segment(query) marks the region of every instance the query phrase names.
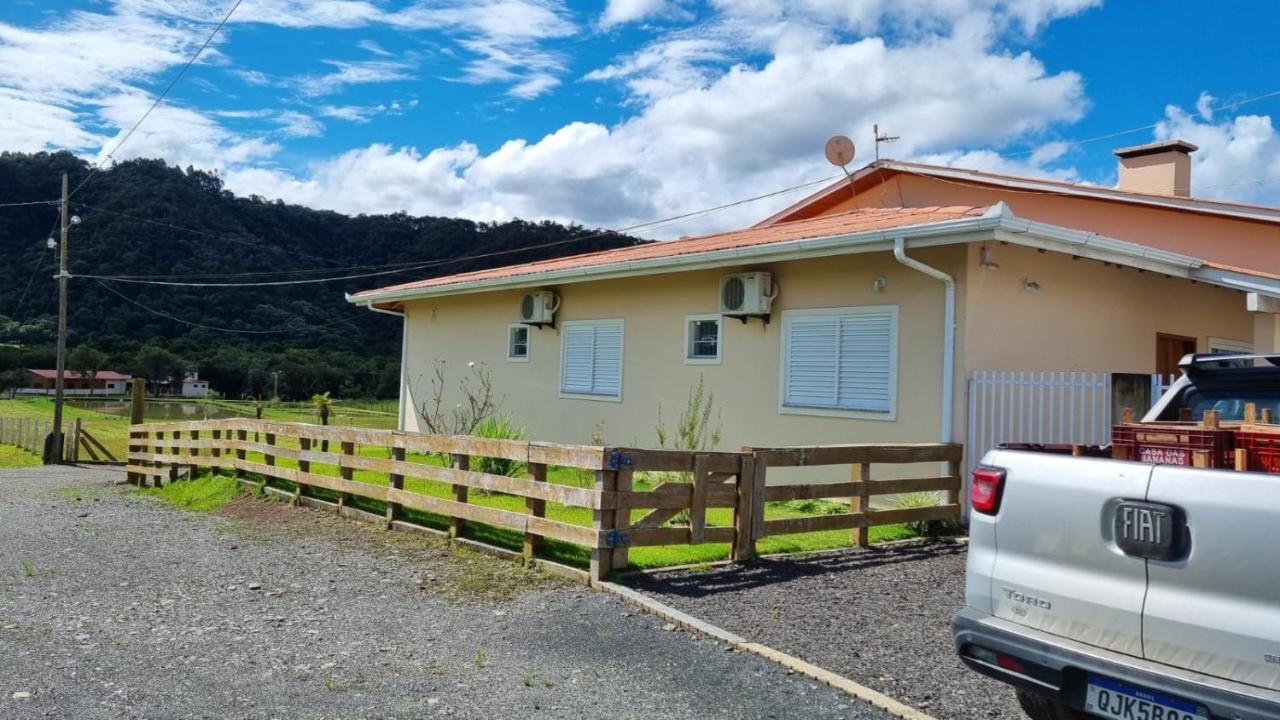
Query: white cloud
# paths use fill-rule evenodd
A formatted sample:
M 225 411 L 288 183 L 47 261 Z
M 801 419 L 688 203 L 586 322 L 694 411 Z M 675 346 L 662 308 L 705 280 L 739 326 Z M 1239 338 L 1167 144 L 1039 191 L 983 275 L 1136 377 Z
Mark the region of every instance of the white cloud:
M 600 27 L 607 29 L 618 25 L 640 21 L 652 17 L 661 17 L 676 16 L 687 17 L 687 13 L 680 8 L 679 4 L 670 0 L 607 0 L 605 9 L 600 18 Z
M 242 135 L 229 130 L 207 116 L 194 110 L 161 104 L 111 159 L 118 161 L 134 158 L 162 158 L 173 164 L 219 170 L 249 163 L 268 161 L 279 152 L 280 146 L 260 138 Z M 105 124 L 118 129 L 104 144 L 95 161 L 103 162 L 107 160 L 105 153 L 115 148 L 121 138 L 153 102 L 152 96 L 137 90 L 130 89 L 97 101 L 99 118 Z
M 1182 139 L 1197 145 L 1200 149 L 1192 155 L 1192 193 L 1198 196 L 1275 205 L 1280 184 L 1280 137 L 1269 116 L 1241 115 L 1214 120 L 1213 99 L 1206 94 L 1201 96 L 1195 115 L 1175 106 L 1166 108 L 1166 118 L 1155 129 L 1156 139 Z
M 392 53 L 384 48 L 377 42 L 371 39 L 360 40 L 357 46 L 375 55 L 386 57 L 392 56 Z
M 276 121 L 280 126 L 281 133 L 288 137 L 296 138 L 321 136 L 324 132 L 324 125 L 314 118 L 301 112 L 293 111 L 283 111 L 276 117 Z
M 351 85 L 382 83 L 412 79 L 411 66 L 407 63 L 397 61 L 371 60 L 350 62 L 335 60 L 328 60 L 324 62 L 337 70 L 321 75 L 315 75 L 298 78 L 295 82 L 302 93 L 309 96 L 317 96 L 335 93 Z
M 892 46 L 874 38 L 849 43 L 833 41 L 809 45 L 783 43 L 762 66 L 742 64 L 665 84 L 644 96 L 637 115 L 611 128 L 595 123 L 571 123 L 538 140 L 512 140 L 485 155 L 469 144 L 429 151 L 375 146 L 315 164 L 301 179 L 278 171 L 226 175 L 230 188 L 351 212 L 405 211 L 489 219 L 549 217 L 617 227 L 705 207 L 831 175 L 821 153 L 822 141 L 835 132 L 851 133 L 863 150 L 857 162 L 869 159 L 870 127 L 875 121 L 903 138 L 893 149 L 897 157 L 917 157 L 965 146 L 997 145 L 1079 117 L 1085 104 L 1081 79 L 1071 72 L 1051 74 L 1030 54 L 1011 54 L 993 47 L 987 35 L 969 33 Z M 770 207 L 762 202 L 664 230 L 673 235 L 743 224 L 768 214 Z M 645 77 L 646 59 L 628 58 L 595 76 L 631 82 Z

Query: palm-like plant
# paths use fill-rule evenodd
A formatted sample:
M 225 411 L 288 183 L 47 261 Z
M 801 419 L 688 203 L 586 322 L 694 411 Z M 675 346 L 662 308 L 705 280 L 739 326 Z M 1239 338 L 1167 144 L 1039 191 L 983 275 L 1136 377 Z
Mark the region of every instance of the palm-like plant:
M 318 415 L 322 425 L 327 426 L 329 423 L 329 419 L 332 406 L 336 401 L 332 399 L 329 392 L 325 392 L 312 395 L 311 402 Z M 322 440 L 322 452 L 328 452 L 328 440 Z

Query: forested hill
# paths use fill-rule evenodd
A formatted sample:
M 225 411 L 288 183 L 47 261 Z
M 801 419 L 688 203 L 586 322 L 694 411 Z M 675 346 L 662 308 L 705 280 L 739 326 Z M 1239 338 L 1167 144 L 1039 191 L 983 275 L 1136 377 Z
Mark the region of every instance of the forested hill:
M 111 368 L 144 373 L 139 365 L 159 347 L 194 365 L 229 397 L 270 395 L 270 372 L 280 370 L 280 395 L 295 398 L 326 390 L 342 396 L 395 394 L 398 369 L 400 324 L 396 319 L 349 306 L 342 294 L 419 278 L 628 245 L 637 240 L 548 222 L 479 223 L 466 220 L 396 214 L 353 217 L 254 197 L 236 197 L 211 173 L 170 167 L 157 160 L 134 160 L 97 173 L 72 199 L 72 212 L 82 220 L 70 230 L 70 273 L 76 275 L 169 277 L 176 282 L 263 282 L 236 288 L 148 285 L 74 277 L 70 284 L 69 347 L 91 346 L 107 354 Z M 56 205 L 0 206 L 0 369 L 53 365 L 53 330 L 56 326 L 56 255 L 45 244 L 57 219 Z M 90 173 L 90 165 L 68 153 L 0 153 L 0 204 L 59 198 L 61 172 L 68 172 L 73 189 Z M 272 286 L 268 281 L 361 274 L 408 262 L 439 263 L 402 274 L 314 284 Z M 584 239 L 539 249 L 542 245 L 572 238 Z

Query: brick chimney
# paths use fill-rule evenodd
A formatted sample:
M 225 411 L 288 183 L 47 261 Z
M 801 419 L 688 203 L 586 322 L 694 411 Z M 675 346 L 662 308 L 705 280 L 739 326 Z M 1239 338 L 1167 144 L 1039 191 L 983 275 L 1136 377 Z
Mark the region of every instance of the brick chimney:
M 1198 150 L 1197 146 L 1181 140 L 1167 140 L 1142 145 L 1120 148 L 1113 151 L 1119 159 L 1118 190 L 1184 197 L 1190 196 L 1190 174 L 1191 168 L 1190 153 Z

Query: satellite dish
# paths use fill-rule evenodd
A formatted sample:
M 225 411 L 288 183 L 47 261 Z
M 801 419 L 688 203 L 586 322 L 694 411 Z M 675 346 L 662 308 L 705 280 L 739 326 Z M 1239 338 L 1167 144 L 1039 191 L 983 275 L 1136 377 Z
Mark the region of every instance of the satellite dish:
M 851 139 L 846 136 L 840 135 L 836 135 L 829 139 L 825 146 L 825 155 L 827 160 L 832 164 L 842 168 L 848 165 L 853 159 L 855 155 L 855 146 Z

